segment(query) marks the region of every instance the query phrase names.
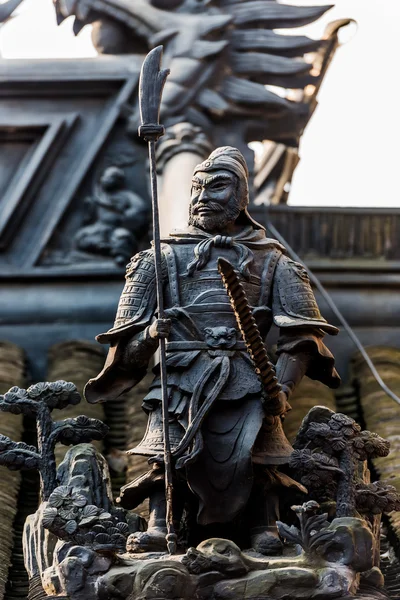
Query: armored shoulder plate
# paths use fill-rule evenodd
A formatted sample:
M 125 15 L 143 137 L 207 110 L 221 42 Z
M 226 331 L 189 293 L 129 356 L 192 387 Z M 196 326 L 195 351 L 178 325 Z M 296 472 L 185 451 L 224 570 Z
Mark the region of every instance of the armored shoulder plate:
M 335 335 L 338 333 L 338 329 L 330 324 L 322 317 L 314 295 L 306 269 L 300 264 L 295 262 L 282 254 L 276 268 L 273 286 L 273 315 L 274 323 L 280 327 L 310 326 L 317 327 L 328 333 Z
M 126 274 L 126 282 L 120 298 L 116 317 L 114 327 L 119 327 L 134 319 L 140 319 L 148 306 L 154 294 L 155 272 L 155 267 L 153 253 L 151 250 L 146 250 L 135 255 L 127 265 Z
M 155 309 L 156 301 L 155 268 L 153 251 L 150 249 L 137 253 L 127 265 L 126 272 L 126 282 L 119 301 L 114 327 L 107 332 L 96 337 L 100 343 L 106 343 L 127 333 L 133 333 L 132 328 L 136 325 L 143 325 L 143 328 L 150 321 Z

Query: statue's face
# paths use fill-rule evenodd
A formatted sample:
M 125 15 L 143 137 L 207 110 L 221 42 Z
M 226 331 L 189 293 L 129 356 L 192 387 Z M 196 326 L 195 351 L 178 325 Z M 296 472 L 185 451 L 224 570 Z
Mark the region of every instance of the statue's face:
M 192 179 L 192 187 L 190 208 L 189 215 L 189 224 L 203 229 L 209 232 L 214 232 L 222 231 L 234 223 L 240 214 L 239 202 L 237 196 L 238 179 L 234 174 L 224 170 L 220 170 L 213 172 L 197 172 Z
M 114 167 L 108 167 L 104 172 L 102 176 L 100 181 L 102 186 L 104 190 L 110 190 L 122 187 L 125 178 L 122 170 L 118 168 Z

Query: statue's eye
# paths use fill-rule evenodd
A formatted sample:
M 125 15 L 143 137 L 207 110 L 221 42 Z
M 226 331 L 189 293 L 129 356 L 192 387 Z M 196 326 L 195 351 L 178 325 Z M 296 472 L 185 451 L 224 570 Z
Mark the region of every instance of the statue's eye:
M 227 182 L 223 181 L 219 181 L 221 182 L 216 182 L 214 183 L 210 186 L 212 190 L 219 191 L 225 189 L 227 186 Z

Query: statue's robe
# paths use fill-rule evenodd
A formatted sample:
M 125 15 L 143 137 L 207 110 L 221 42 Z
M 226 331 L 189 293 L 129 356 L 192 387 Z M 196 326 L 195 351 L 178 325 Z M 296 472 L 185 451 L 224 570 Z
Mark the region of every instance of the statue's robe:
M 280 328 L 277 353 L 306 351 L 313 356 L 306 375 L 336 388 L 340 380 L 334 368 L 334 359 L 322 340 L 325 333 L 336 334 L 338 330 L 324 320 L 319 311 L 305 269 L 287 257 L 284 249 L 277 241 L 266 238 L 264 230 L 248 226 L 234 237 L 214 236 L 193 227 L 180 233 L 174 233 L 162 244 L 164 291 L 166 314 L 172 321 L 172 329 L 166 345 L 167 351 L 169 429 L 171 446 L 177 467 L 184 472 L 189 486 L 199 500 L 198 523 L 203 524 L 230 522 L 242 510 L 248 501 L 252 485 L 252 463 L 279 465 L 288 461 L 288 452 L 264 453 L 258 435 L 265 435 L 264 411 L 260 383 L 248 354 L 217 267 L 217 260 L 221 255 L 234 265 L 246 292 L 262 336 L 266 337 L 273 323 Z M 127 268 L 126 284 L 121 296 L 115 325 L 110 331 L 97 337 L 101 343 L 111 343 L 110 351 L 103 371 L 87 385 L 85 392 L 88 402 L 112 400 L 128 390 L 144 376 L 149 360 L 141 361 L 148 343 L 143 333 L 156 316 L 155 268 L 152 249 L 135 255 Z M 143 408 L 148 414 L 148 426 L 143 439 L 131 452 L 151 457 L 163 453 L 163 441 L 159 368 L 155 366 L 153 383 L 143 402 Z M 129 367 L 124 359 L 128 343 L 137 350 Z

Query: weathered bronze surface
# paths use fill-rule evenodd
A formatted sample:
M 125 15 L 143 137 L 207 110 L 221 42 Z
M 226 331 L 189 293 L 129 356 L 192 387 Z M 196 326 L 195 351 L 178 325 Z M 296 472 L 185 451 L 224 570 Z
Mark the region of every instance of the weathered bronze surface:
M 14 469 L 28 468 L 40 471 L 42 501 L 36 513 L 27 518 L 24 535 L 24 553 L 33 597 L 42 594 L 74 600 L 192 600 L 351 599 L 376 600 L 386 598 L 379 563 L 381 514 L 400 510 L 400 494 L 386 481 L 371 483 L 367 460 L 389 455 L 389 442 L 362 428 L 351 418 L 322 406 L 312 408 L 301 424 L 292 449 L 283 432 L 282 421 L 290 409 L 289 403 L 304 375 L 334 389 L 340 383 L 333 357 L 323 342 L 324 335 L 338 333 L 320 314 L 305 269 L 288 258 L 282 245 L 266 237 L 264 229 L 248 214 L 247 166 L 242 154 L 235 148 L 225 147 L 215 150 L 193 173 L 188 227 L 161 241 L 160 278 L 164 303 L 163 319 L 158 315 L 153 248 L 135 255 L 129 262 L 114 327 L 97 338 L 111 346 L 102 372 L 86 384 L 85 393 L 90 404 L 106 401 L 121 403 L 126 393 L 143 380 L 161 338 L 165 344 L 167 430 L 163 425 L 160 367 L 156 364 L 143 404 L 149 422 L 143 438 L 128 454 L 146 456 L 151 467 L 121 489 L 119 502 L 113 502 L 107 463 L 93 446 L 83 442 L 102 438 L 108 430 L 99 420 L 80 416 L 53 423 L 51 411 L 79 404 L 80 398 L 74 385 L 63 382 L 37 384 L 25 390 L 15 387 L 0 398 L 1 411 L 28 414 L 36 419 L 38 448 L 1 437 L 0 463 Z M 164 437 L 168 434 L 171 453 L 172 494 L 169 500 L 178 543 L 175 554 L 167 524 Z M 273 324 L 279 328 L 275 367 L 268 361 L 264 341 Z M 73 445 L 56 471 L 54 442 Z M 149 521 L 130 511 L 148 499 Z
M 47 596 L 84 600 L 231 600 L 386 598 L 379 563 L 381 514 L 400 510 L 400 494 L 388 481 L 371 482 L 367 461 L 385 459 L 390 451 L 387 439 L 363 429 L 350 417 L 318 405 L 306 415 L 291 447 L 281 426 L 304 376 L 333 389 L 340 383 L 332 355 L 324 343 L 324 335 L 339 332 L 321 316 L 305 268 L 289 259 L 284 246 L 266 236 L 265 229 L 249 215 L 249 175 L 245 157 L 236 147 L 219 147 L 193 170 L 188 227 L 158 240 L 155 141 L 164 131 L 158 120 L 163 74 L 158 74 L 159 49 L 155 48 L 145 63 L 141 85 L 141 134 L 149 143 L 153 190 L 154 246 L 130 258 L 114 326 L 97 339 L 111 345 L 103 370 L 85 386 L 88 403 L 116 402 L 124 415 L 124 396 L 144 379 L 158 347 L 160 351 L 143 404 L 148 423 L 144 435 L 128 453 L 147 458 L 149 466 L 121 489 L 119 500 L 114 504 L 107 462 L 88 441 L 102 439 L 109 429 L 99 419 L 78 415 L 56 422 L 52 412 L 80 404 L 80 395 L 73 384 L 62 381 L 36 384 L 25 390 L 15 386 L 0 398 L 0 411 L 28 416 L 36 423 L 36 445 L 0 436 L 0 464 L 12 469 L 39 471 L 41 502 L 38 510 L 27 519 L 24 534 L 24 559 L 31 583 L 30 597 Z M 95 221 L 75 237 L 77 249 L 96 253 L 104 243 L 112 244 L 107 250 L 118 263 L 129 253 L 127 230 L 109 211 L 127 200 L 128 190 L 106 188 L 103 180 Z M 279 330 L 275 366 L 268 359 L 266 338 L 273 326 Z M 57 469 L 55 444 L 73 445 Z M 146 500 L 150 504 L 148 521 L 132 512 Z M 53 374 L 58 377 L 71 366 L 67 348 L 65 364 L 59 363 Z M 78 245 L 103 235 L 99 247 Z M 122 228 L 117 239 L 125 243 L 113 247 L 114 233 Z M 236 11 L 237 22 L 247 22 L 244 12 Z M 153 57 L 156 70 L 147 69 Z M 261 7 L 249 6 L 255 15 Z M 79 1 L 72 6 L 83 11 Z
M 252 462 L 260 472 L 264 465 L 287 464 L 291 449 L 282 431 L 281 416 L 288 411 L 288 397 L 305 373 L 334 387 L 340 382 L 333 366 L 333 358 L 322 342 L 323 332 L 336 333 L 336 329 L 321 317 L 304 270 L 286 257 L 283 247 L 265 237 L 265 232 L 247 213 L 248 191 L 246 162 L 238 150 L 228 147 L 215 150 L 207 160 L 196 168 L 193 179 L 189 224 L 187 231 L 176 232 L 163 242 L 163 273 L 166 319 L 152 322 L 155 311 L 154 264 L 152 250 L 133 257 L 127 271 L 127 282 L 121 297 L 115 327 L 98 339 L 112 343 L 106 366 L 101 374 L 86 386 L 86 396 L 90 403 L 118 397 L 142 378 L 160 336 L 168 334 L 167 357 L 170 443 L 178 474 L 177 486 L 189 487 L 187 502 L 193 503 L 189 539 L 203 538 L 202 527 L 208 534 L 235 520 L 246 508 L 253 514 L 261 512 L 254 524 L 247 516 L 237 535 L 244 541 L 249 530 L 257 549 L 267 549 L 269 543 L 280 548 L 274 527 L 278 502 L 272 502 L 267 514 L 251 505 L 258 494 L 253 487 Z M 156 368 L 156 377 L 145 400 L 150 422 L 145 437 L 131 452 L 153 457 L 152 471 L 124 487 L 121 504 L 130 510 L 149 495 L 153 508 L 151 524 L 147 532 L 131 543 L 132 551 L 164 550 L 165 504 L 160 498 L 163 444 L 160 379 Z M 265 399 L 262 385 L 248 356 L 217 265 L 220 256 L 233 265 L 254 311 L 260 331 L 265 338 L 274 320 L 280 328 L 277 371 L 281 386 L 278 402 L 268 402 L 268 380 L 265 385 Z

